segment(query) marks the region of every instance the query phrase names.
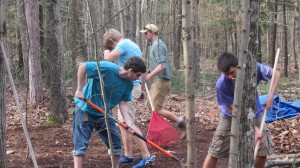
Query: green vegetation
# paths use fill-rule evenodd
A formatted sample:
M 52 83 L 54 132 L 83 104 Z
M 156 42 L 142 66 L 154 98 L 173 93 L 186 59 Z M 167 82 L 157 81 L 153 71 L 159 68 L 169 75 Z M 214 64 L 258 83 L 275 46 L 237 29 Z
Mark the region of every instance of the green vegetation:
M 56 126 L 61 125 L 61 122 L 57 119 L 53 117 L 48 117 L 50 118 L 46 121 L 42 123 L 42 125 L 47 126 Z

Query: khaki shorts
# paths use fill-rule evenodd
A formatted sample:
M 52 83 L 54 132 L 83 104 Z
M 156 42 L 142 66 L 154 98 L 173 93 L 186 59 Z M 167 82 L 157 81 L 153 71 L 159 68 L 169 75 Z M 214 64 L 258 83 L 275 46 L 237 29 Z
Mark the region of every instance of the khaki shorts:
M 151 86 L 150 93 L 150 97 L 153 104 L 153 107 L 155 111 L 161 110 L 163 106 L 164 101 L 167 95 L 169 94 L 171 86 L 171 81 L 166 79 L 156 79 Z M 149 106 L 150 108 L 150 103 Z
M 231 120 L 220 117 L 220 120 L 218 126 L 214 135 L 211 143 L 209 147 L 208 153 L 212 156 L 216 158 L 225 158 L 229 157 L 230 139 L 231 124 Z M 258 156 L 266 156 L 272 154 L 273 150 L 272 149 L 273 145 L 271 137 L 265 124 L 264 129 L 264 143 L 260 145 L 257 155 Z M 261 119 L 262 121 L 262 115 L 261 117 L 257 119 L 255 125 L 260 128 Z
M 141 85 L 139 84 L 135 85 L 134 86 L 132 92 L 132 100 L 128 102 L 127 101 L 128 106 L 128 110 L 129 116 L 131 120 L 131 122 L 133 122 L 134 124 L 136 110 L 136 106 L 139 98 L 140 98 L 141 94 Z M 120 122 L 124 122 L 123 116 L 122 115 L 120 111 L 120 109 L 118 109 L 118 119 Z

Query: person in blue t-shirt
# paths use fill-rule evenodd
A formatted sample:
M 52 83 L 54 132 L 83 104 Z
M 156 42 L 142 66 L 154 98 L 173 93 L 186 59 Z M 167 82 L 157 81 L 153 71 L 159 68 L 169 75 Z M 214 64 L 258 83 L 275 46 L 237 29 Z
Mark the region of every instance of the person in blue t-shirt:
M 138 45 L 129 39 L 125 39 L 124 36 L 117 30 L 112 28 L 107 30 L 102 39 L 103 45 L 107 50 L 103 51 L 104 60 L 111 61 L 118 59 L 119 66 L 123 66 L 126 60 L 134 56 L 138 56 L 142 58 L 142 53 Z M 132 163 L 136 160 L 133 156 L 132 147 L 132 139 L 134 140 L 142 154 L 142 158 L 136 167 L 146 166 L 146 164 L 151 164 L 155 159 L 150 153 L 145 142 L 137 137 L 131 137 L 133 136 L 124 129 L 125 128 L 120 127 L 122 137 L 122 141 L 124 146 L 124 156 L 121 157 L 119 161 L 121 163 Z M 144 86 L 145 77 L 146 76 L 142 75 L 142 80 L 138 79 L 133 82 L 134 86 L 132 92 L 132 99 L 128 102 L 129 108 L 128 112 L 132 123 L 135 121 L 136 108 L 138 100 L 144 98 L 143 88 Z M 118 113 L 118 118 L 120 121 L 124 121 L 123 117 L 121 114 L 119 108 Z M 134 123 L 133 126 L 137 131 L 138 133 L 142 134 L 138 127 Z
M 217 162 L 218 158 L 228 157 L 229 155 L 230 140 L 231 124 L 231 115 L 233 108 L 234 95 L 235 81 L 236 76 L 237 78 L 238 61 L 237 57 L 233 53 L 225 52 L 220 55 L 217 62 L 217 66 L 219 70 L 222 74 L 219 78 L 216 83 L 216 87 L 217 101 L 221 108 L 221 114 L 218 126 L 214 135 L 202 168 L 212 168 L 216 167 Z M 265 125 L 263 132 L 260 132 L 258 128 L 262 122 L 262 118 L 264 111 L 263 107 L 260 105 L 258 95 L 256 90 L 256 102 L 255 141 L 261 143 L 258 152 L 257 156 L 255 159 L 255 168 L 263 168 L 265 164 L 267 155 L 270 155 L 272 152 L 272 141 L 267 129 Z M 265 103 L 265 107 L 267 111 L 272 105 L 274 96 L 277 88 L 279 84 L 280 76 L 280 72 L 276 70 L 274 74 L 271 67 L 258 63 L 257 64 L 257 86 L 261 80 L 267 81 L 275 74 L 271 90 Z
M 108 137 L 106 129 L 106 125 L 104 119 L 104 115 L 99 112 L 90 106 L 84 101 L 79 98 L 88 99 L 99 107 L 105 110 L 100 83 L 97 65 L 98 62 L 87 62 L 80 65 L 78 71 L 78 77 L 77 88 L 74 99 L 76 106 L 74 111 L 73 130 L 73 138 L 74 148 L 73 152 L 74 166 L 76 168 L 81 168 L 83 164 L 83 159 L 86 153 L 91 133 L 95 130 L 104 143 L 109 147 L 108 142 Z M 108 108 L 107 112 L 111 115 L 111 111 L 118 103 L 125 122 L 133 131 L 136 131 L 130 119 L 128 112 L 128 107 L 127 102 L 131 100 L 131 93 L 133 86 L 133 81 L 139 78 L 142 74 L 146 72 L 146 67 L 144 61 L 139 57 L 132 57 L 126 61 L 123 67 L 120 67 L 113 63 L 106 61 L 100 61 L 99 66 L 103 78 L 104 86 L 105 100 Z M 122 153 L 121 142 L 121 138 L 115 123 L 112 119 L 109 119 L 109 126 L 111 130 L 111 133 L 116 164 L 116 167 L 119 167 L 119 160 Z M 90 80 L 84 86 L 85 76 Z

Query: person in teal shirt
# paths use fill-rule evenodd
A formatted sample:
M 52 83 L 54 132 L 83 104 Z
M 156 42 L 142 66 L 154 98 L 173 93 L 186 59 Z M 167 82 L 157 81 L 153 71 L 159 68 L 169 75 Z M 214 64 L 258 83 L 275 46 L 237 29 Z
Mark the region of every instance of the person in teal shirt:
M 104 60 L 113 61 L 117 59 L 119 64 L 119 66 L 123 66 L 126 61 L 130 58 L 134 56 L 138 56 L 142 58 L 142 53 L 138 45 L 129 39 L 124 38 L 124 36 L 117 30 L 112 28 L 107 30 L 102 39 L 103 45 L 106 49 L 103 53 Z M 132 139 L 137 145 L 142 154 L 142 158 L 138 164 L 135 167 L 139 168 L 151 163 L 152 164 L 155 159 L 150 153 L 145 142 L 137 137 L 134 137 L 129 133 L 124 128 L 120 127 L 124 149 L 124 156 L 121 157 L 119 161 L 121 163 L 132 163 L 136 160 L 133 156 L 132 147 Z M 142 91 L 144 86 L 144 76 L 142 76 L 142 80 L 138 79 L 133 82 L 134 86 L 132 92 L 132 99 L 128 102 L 129 108 L 129 116 L 133 124 L 135 120 L 136 109 L 137 103 L 139 99 L 143 99 L 144 95 Z M 118 119 L 121 121 L 125 121 L 119 109 L 118 114 Z M 133 126 L 137 131 L 138 133 L 142 134 L 138 127 L 134 123 Z
M 78 77 L 77 88 L 74 99 L 76 106 L 74 111 L 73 130 L 73 138 L 74 148 L 73 152 L 74 166 L 76 168 L 81 168 L 83 164 L 83 159 L 86 153 L 88 147 L 88 143 L 92 132 L 95 130 L 104 143 L 108 146 L 108 138 L 105 121 L 104 120 L 104 115 L 100 113 L 91 107 L 84 101 L 80 99 L 88 99 L 99 107 L 105 110 L 104 106 L 98 71 L 97 64 L 98 62 L 103 79 L 106 103 L 108 108 L 107 112 L 111 115 L 111 111 L 115 106 L 119 104 L 126 125 L 133 129 L 131 120 L 129 119 L 127 102 L 131 100 L 131 93 L 133 86 L 133 81 L 139 78 L 142 74 L 146 72 L 146 67 L 144 61 L 139 57 L 132 57 L 126 61 L 123 67 L 119 67 L 118 65 L 107 61 L 93 62 L 87 62 L 80 65 L 78 71 Z M 109 118 L 109 126 L 111 130 L 111 134 L 113 143 L 114 154 L 114 158 L 116 162 L 116 167 L 119 167 L 119 160 L 122 153 L 121 140 L 118 130 L 113 120 Z M 90 80 L 84 86 L 85 76 Z

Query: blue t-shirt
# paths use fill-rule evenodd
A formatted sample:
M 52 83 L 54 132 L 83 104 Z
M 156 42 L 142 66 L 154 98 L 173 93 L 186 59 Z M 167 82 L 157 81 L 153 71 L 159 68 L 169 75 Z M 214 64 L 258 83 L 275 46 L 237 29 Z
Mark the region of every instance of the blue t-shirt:
M 227 105 L 232 105 L 234 100 L 234 94 L 235 80 L 228 79 L 224 74 L 222 74 L 217 81 L 216 86 L 217 99 L 218 103 L 221 107 L 221 115 L 226 118 L 231 118 L 231 113 L 228 109 Z M 270 78 L 272 70 L 270 67 L 259 63 L 257 63 L 257 86 L 261 80 L 268 81 Z M 256 93 L 256 118 L 260 117 L 263 113 L 264 108 L 260 105 L 257 90 Z
M 113 63 L 106 61 L 100 61 L 100 68 L 104 83 L 106 101 L 109 111 L 117 105 L 121 101 L 126 101 L 126 102 L 131 100 L 131 93 L 133 86 L 132 81 L 124 79 L 119 76 L 119 66 Z M 89 100 L 95 104 L 99 107 L 104 110 L 104 106 L 101 89 L 97 66 L 96 62 L 86 62 L 86 74 L 89 79 L 87 84 L 83 87 L 84 98 Z M 93 108 L 83 101 L 75 97 L 74 99 L 76 106 L 80 108 L 82 111 L 94 116 L 102 116 L 104 115 Z
M 119 51 L 121 54 L 118 58 L 118 60 L 120 67 L 123 67 L 126 61 L 130 58 L 134 56 L 137 56 L 142 57 L 142 53 L 138 45 L 129 39 L 123 39 L 125 40 L 121 40 L 116 46 L 115 49 Z M 142 83 L 140 79 L 133 81 L 134 85 Z

